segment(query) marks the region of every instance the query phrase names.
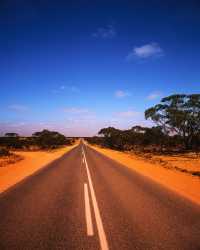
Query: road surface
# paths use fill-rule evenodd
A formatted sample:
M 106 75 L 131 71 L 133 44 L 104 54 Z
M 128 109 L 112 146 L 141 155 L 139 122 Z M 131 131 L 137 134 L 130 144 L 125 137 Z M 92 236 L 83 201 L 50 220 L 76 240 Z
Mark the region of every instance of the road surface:
M 155 249 L 160 250 L 164 249 L 175 250 L 200 250 L 200 206 L 197 205 L 143 176 L 126 168 L 82 143 L 62 157 L 0 195 L 0 250 L 42 249 L 55 250 L 67 249 L 71 250 L 76 249 L 106 250 L 111 249 L 121 250 L 128 249 L 146 250 Z

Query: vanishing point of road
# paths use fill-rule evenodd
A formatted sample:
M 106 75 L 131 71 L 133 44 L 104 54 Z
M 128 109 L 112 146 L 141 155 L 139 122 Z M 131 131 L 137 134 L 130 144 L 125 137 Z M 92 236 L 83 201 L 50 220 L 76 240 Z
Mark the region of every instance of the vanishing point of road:
M 71 250 L 75 249 L 106 250 L 110 249 L 123 250 L 155 250 L 200 250 L 200 206 L 184 198 L 151 180 L 125 167 L 103 155 L 81 142 L 78 146 L 60 158 L 0 195 L 0 250 L 38 250 L 42 249 L 49 250 Z

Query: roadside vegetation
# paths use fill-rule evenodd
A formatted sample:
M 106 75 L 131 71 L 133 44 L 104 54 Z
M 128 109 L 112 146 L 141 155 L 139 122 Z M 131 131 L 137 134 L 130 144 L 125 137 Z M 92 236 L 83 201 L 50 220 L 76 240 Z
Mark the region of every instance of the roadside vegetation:
M 55 131 L 44 130 L 40 132 L 35 132 L 32 136 L 28 137 L 22 137 L 20 136 L 16 133 L 6 133 L 4 136 L 0 137 L 0 167 L 2 166 L 6 166 L 11 163 L 14 163 L 18 161 L 23 159 L 24 158 L 17 153 L 15 152 L 22 151 L 30 151 L 47 150 L 51 150 L 66 146 L 67 145 L 71 145 L 73 144 L 75 139 L 71 138 L 68 138 L 61 134 Z
M 165 168 L 175 170 L 179 172 L 183 172 L 195 176 L 200 176 L 200 162 L 199 164 L 200 156 L 200 94 L 186 95 L 180 95 L 173 95 L 163 98 L 160 103 L 146 110 L 144 114 L 145 118 L 154 122 L 155 126 L 149 127 L 135 126 L 127 130 L 121 130 L 113 127 L 103 128 L 98 132 L 98 136 L 87 138 L 87 141 L 91 144 L 120 151 L 125 151 L 136 159 L 142 159 L 150 163 L 161 166 Z
M 160 103 L 146 110 L 144 114 L 145 118 L 154 122 L 156 126 L 150 127 L 135 126 L 127 130 L 121 130 L 113 127 L 103 128 L 98 132 L 98 135 L 87 139 L 89 143 L 96 144 L 113 149 L 123 151 L 132 150 L 142 152 L 168 153 L 181 153 L 185 151 L 193 151 L 197 153 L 200 151 L 200 94 L 187 95 L 181 94 L 176 94 L 163 98 Z
M 9 150 L 13 150 L 22 149 L 26 150 L 41 149 L 52 149 L 60 147 L 65 145 L 69 145 L 73 144 L 74 140 L 73 138 L 68 138 L 61 134 L 55 131 L 44 130 L 40 132 L 35 132 L 32 136 L 28 137 L 22 137 L 20 136 L 16 133 L 7 133 L 2 137 L 0 137 L 0 147 L 1 147 L 0 151 L 0 155 L 7 154 L 8 154 Z

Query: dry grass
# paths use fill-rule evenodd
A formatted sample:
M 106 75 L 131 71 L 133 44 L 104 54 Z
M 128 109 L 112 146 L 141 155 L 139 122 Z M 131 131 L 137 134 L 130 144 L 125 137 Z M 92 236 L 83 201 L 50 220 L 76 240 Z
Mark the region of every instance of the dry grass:
M 130 152 L 131 155 L 137 156 L 142 159 L 144 159 L 154 164 L 158 164 L 163 167 L 169 169 L 185 173 L 190 175 L 199 176 L 200 178 L 200 156 L 195 153 L 191 152 L 190 153 L 174 154 L 166 155 L 147 153 L 139 153 L 135 154 L 134 152 Z

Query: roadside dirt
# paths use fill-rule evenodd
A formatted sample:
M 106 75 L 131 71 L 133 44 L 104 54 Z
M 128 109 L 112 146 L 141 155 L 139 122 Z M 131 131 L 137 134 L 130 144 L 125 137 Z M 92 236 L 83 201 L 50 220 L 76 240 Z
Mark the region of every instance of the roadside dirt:
M 138 156 L 138 158 L 152 163 L 162 165 L 162 167 L 173 170 L 186 173 L 187 174 L 200 177 L 200 156 L 195 153 L 190 152 L 190 153 L 179 154 L 175 154 L 165 155 L 148 153 L 142 154 L 143 153 L 135 154 L 133 151 L 132 154 L 134 157 Z M 132 153 L 130 152 L 126 152 L 130 154 Z
M 132 153 L 126 153 L 113 150 L 89 145 L 101 153 L 122 164 L 138 172 L 143 175 L 147 176 L 155 181 L 184 196 L 196 203 L 200 204 L 200 177 L 187 172 L 194 171 L 200 171 L 200 159 L 193 154 L 185 155 L 163 156 L 150 156 L 144 155 L 143 157 L 136 155 Z
M 13 154 L 8 155 L 10 156 L 6 156 L 0 157 L 0 170 L 2 167 L 6 167 L 10 165 L 11 164 L 13 164 L 20 161 L 24 159 L 23 156 L 22 156 L 18 154 L 13 153 Z
M 32 174 L 46 165 L 52 161 L 60 157 L 64 154 L 69 151 L 77 145 L 77 143 L 72 146 L 67 146 L 67 147 L 51 151 L 44 151 L 20 152 L 18 150 L 15 154 L 10 156 L 6 158 L 4 157 L 0 159 L 0 164 L 2 164 L 0 168 L 0 193 L 1 193 L 10 187 L 22 180 L 26 177 Z

